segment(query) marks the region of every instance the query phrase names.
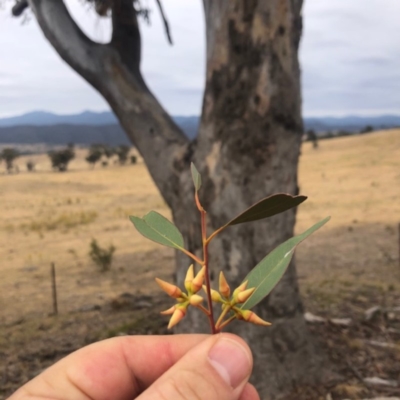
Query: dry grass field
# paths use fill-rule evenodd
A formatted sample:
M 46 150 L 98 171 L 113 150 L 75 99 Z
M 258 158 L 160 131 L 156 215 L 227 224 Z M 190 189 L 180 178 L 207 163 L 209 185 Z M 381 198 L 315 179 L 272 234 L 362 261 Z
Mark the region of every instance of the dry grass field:
M 171 271 L 173 254 L 158 248 L 135 233 L 128 218 L 129 214 L 144 214 L 150 207 L 168 215 L 168 211 L 150 178 L 142 161 L 137 165 L 90 169 L 84 160 L 85 153 L 82 149 L 77 155 L 77 159 L 71 162 L 70 170 L 66 173 L 51 173 L 47 155 L 32 157 L 37 164 L 37 172 L 0 176 L 0 200 L 2 211 L 0 219 L 1 267 L 0 300 L 1 322 L 6 324 L 14 319 L 35 317 L 49 313 L 50 262 L 54 262 L 56 266 L 59 295 L 59 308 L 61 312 L 73 311 L 84 305 L 99 303 L 118 294 L 138 288 L 145 290 L 148 280 L 161 263 Z M 115 262 L 109 274 L 100 274 L 88 257 L 90 241 L 95 238 L 101 247 L 108 247 L 111 243 L 116 247 Z M 164 255 L 155 261 L 154 254 L 158 252 Z M 22 157 L 17 163 L 24 165 L 25 161 Z
M 400 289 L 399 241 L 398 228 L 400 221 L 400 130 L 321 141 L 319 149 L 315 150 L 307 143 L 303 146 L 300 167 L 300 191 L 310 197 L 299 209 L 296 229 L 301 230 L 328 214 L 333 218 L 323 230 L 303 243 L 298 249 L 299 273 L 304 279 L 302 287 L 307 286 L 319 287 L 327 294 L 330 285 L 342 285 L 345 291 L 361 285 L 392 291 Z
M 0 352 L 6 354 L 12 335 L 18 338 L 17 343 L 22 347 L 37 330 L 61 329 L 67 332 L 71 313 L 89 306 L 102 306 L 124 292 L 146 295 L 156 289 L 153 278 L 156 274 L 167 279 L 173 272 L 173 251 L 156 245 L 138 235 L 127 218 L 129 214 L 142 215 L 152 208 L 169 217 L 169 211 L 150 178 L 145 166 L 140 159 L 136 165 L 100 167 L 91 170 L 84 160 L 85 153 L 82 149 L 66 173 L 51 172 L 47 155 L 28 157 L 37 163 L 37 171 L 33 173 L 24 172 L 14 175 L 0 174 L 0 275 Z M 325 316 L 346 317 L 347 304 L 351 300 L 353 311 L 361 313 L 371 305 L 397 302 L 400 291 L 400 279 L 398 226 L 400 222 L 400 130 L 394 130 L 364 135 L 320 141 L 318 149 L 312 149 L 310 142 L 303 145 L 300 166 L 300 189 L 309 199 L 299 207 L 296 231 L 302 231 L 327 215 L 333 218 L 325 227 L 302 244 L 297 251 L 299 282 L 308 309 Z M 116 247 L 115 260 L 109 273 L 100 273 L 88 257 L 89 245 L 94 237 L 103 248 L 112 244 Z M 51 311 L 50 262 L 56 263 L 60 316 L 59 323 L 51 322 L 49 315 Z M 28 158 L 22 157 L 17 162 L 22 170 Z M 103 318 L 98 312 L 96 317 L 100 322 Z

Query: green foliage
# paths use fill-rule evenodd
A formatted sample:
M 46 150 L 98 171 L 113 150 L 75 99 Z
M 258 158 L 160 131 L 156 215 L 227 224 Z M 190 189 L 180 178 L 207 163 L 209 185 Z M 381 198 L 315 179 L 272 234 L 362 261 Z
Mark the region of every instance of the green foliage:
M 14 160 L 20 156 L 20 154 L 17 149 L 11 148 L 5 148 L 1 151 L 0 156 L 0 160 L 4 160 L 6 164 L 6 168 L 9 173 L 13 170 L 14 166 Z
M 89 256 L 91 259 L 100 270 L 102 272 L 108 271 L 111 267 L 113 259 L 113 255 L 116 249 L 113 245 L 110 245 L 108 249 L 103 248 L 99 246 L 96 239 L 92 239 L 90 246 Z
M 191 163 L 191 172 L 194 185 L 195 186 L 195 190 L 198 191 L 200 188 L 202 183 L 201 178 L 201 176 L 193 163 Z
M 317 136 L 316 132 L 312 129 L 311 129 L 306 132 L 307 140 L 309 141 L 313 141 L 317 140 Z
M 114 151 L 118 158 L 119 163 L 123 166 L 126 162 L 127 161 L 130 149 L 130 147 L 126 145 L 120 145 L 114 149 Z
M 248 281 L 248 286 L 256 288 L 254 292 L 240 308 L 245 309 L 251 309 L 256 305 L 264 298 L 268 295 L 280 280 L 287 268 L 293 256 L 295 247 L 330 220 L 329 216 L 313 226 L 303 233 L 292 238 L 281 244 L 270 253 L 258 264 L 251 271 L 244 279 L 244 281 Z
M 263 199 L 258 202 L 233 219 L 224 226 L 225 227 L 242 223 L 254 221 L 270 217 L 278 214 L 295 207 L 303 202 L 308 198 L 305 196 L 294 196 L 287 194 L 280 193 L 282 194 L 276 194 Z
M 272 195 L 261 200 L 253 205 L 208 236 L 206 230 L 206 212 L 201 205 L 198 195 L 198 191 L 201 186 L 201 176 L 192 162 L 191 173 L 195 188 L 195 203 L 201 215 L 201 234 L 203 245 L 203 260 L 184 248 L 184 239 L 176 226 L 155 211 L 151 211 L 142 218 L 134 216 L 129 216 L 137 231 L 147 238 L 165 246 L 172 247 L 185 253 L 202 267 L 195 277 L 193 265 L 188 268 L 185 280 L 186 293 L 176 286 L 157 278 L 157 283 L 166 293 L 177 301 L 176 305 L 161 313 L 171 317 L 168 327 L 174 327 L 186 314 L 189 306 L 197 307 L 208 317 L 212 333 L 218 333 L 234 319 L 242 320 L 256 324 L 266 326 L 271 324 L 261 319 L 251 309 L 267 296 L 281 279 L 290 263 L 297 246 L 304 240 L 327 222 L 331 217 L 325 218 L 301 234 L 288 240 L 276 248 L 251 270 L 242 283 L 232 292 L 221 270 L 219 281 L 219 292 L 210 288 L 210 275 L 208 261 L 208 246 L 212 239 L 224 229 L 232 225 L 255 221 L 274 216 L 297 206 L 306 200 L 307 196 L 294 196 L 282 193 Z M 206 285 L 203 287 L 207 295 L 208 309 L 201 305 L 203 298 L 197 294 L 205 279 Z M 221 303 L 222 311 L 217 321 L 214 320 L 212 302 Z
M 307 137 L 307 141 L 311 141 L 313 143 L 313 147 L 316 148 L 318 148 L 318 137 L 315 131 L 311 129 L 306 132 Z
M 88 150 L 88 154 L 85 159 L 86 161 L 94 167 L 97 162 L 100 161 L 101 158 L 104 152 L 103 147 L 103 146 L 98 144 L 94 144 L 90 146 Z
M 362 129 L 360 130 L 360 134 L 363 134 L 373 132 L 374 130 L 373 126 L 369 125 L 366 126 Z
M 53 170 L 60 171 L 58 172 L 63 172 L 67 171 L 69 162 L 73 159 L 75 158 L 75 154 L 74 145 L 72 144 L 68 144 L 66 148 L 59 150 L 50 151 L 48 154 L 49 158 L 50 158 Z
M 148 239 L 160 244 L 177 249 L 182 249 L 184 246 L 183 238 L 177 227 L 160 214 L 154 211 L 151 211 L 142 218 L 134 216 L 130 216 L 131 221 L 139 232 Z
M 26 165 L 27 171 L 31 172 L 35 171 L 35 164 L 32 160 L 28 160 L 26 163 Z
M 102 146 L 102 150 L 104 155 L 107 159 L 109 159 L 115 154 L 115 150 L 111 147 L 107 145 L 103 144 Z
M 137 157 L 134 155 L 132 155 L 131 154 L 130 159 L 131 164 L 136 164 L 137 162 Z

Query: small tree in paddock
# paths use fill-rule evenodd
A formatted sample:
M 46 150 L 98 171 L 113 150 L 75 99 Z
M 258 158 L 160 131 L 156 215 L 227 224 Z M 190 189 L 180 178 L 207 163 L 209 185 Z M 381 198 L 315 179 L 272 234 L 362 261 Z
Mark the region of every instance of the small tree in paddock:
M 68 167 L 70 161 L 75 158 L 75 154 L 74 145 L 72 144 L 68 144 L 66 148 L 59 150 L 55 151 L 51 151 L 47 154 L 50 158 L 52 165 L 53 170 L 60 171 L 58 172 L 63 172 L 67 171 Z
M 118 157 L 118 162 L 121 164 L 119 165 L 124 165 L 126 162 L 127 161 L 130 149 L 130 147 L 126 145 L 121 145 L 116 148 L 115 149 L 115 153 Z
M 20 153 L 16 149 L 12 148 L 4 148 L 0 154 L 0 160 L 4 160 L 6 165 L 6 169 L 8 173 L 11 173 L 14 168 L 14 163 L 15 159 L 19 157 Z
M 29 159 L 26 163 L 26 167 L 28 172 L 33 172 L 35 171 L 35 167 L 36 165 L 34 161 L 30 160 Z
M 313 148 L 318 148 L 318 138 L 316 133 L 313 129 L 311 129 L 306 132 L 307 137 L 307 141 L 311 141 L 313 144 Z
M 101 145 L 95 144 L 90 146 L 87 157 L 85 159 L 92 167 L 93 168 L 94 168 L 96 163 L 100 160 L 103 154 L 103 146 Z
M 115 153 L 115 151 L 111 146 L 104 144 L 102 146 L 103 153 L 105 157 L 109 160 Z
M 363 134 L 373 132 L 374 130 L 373 126 L 369 125 L 366 126 L 360 130 L 360 134 Z

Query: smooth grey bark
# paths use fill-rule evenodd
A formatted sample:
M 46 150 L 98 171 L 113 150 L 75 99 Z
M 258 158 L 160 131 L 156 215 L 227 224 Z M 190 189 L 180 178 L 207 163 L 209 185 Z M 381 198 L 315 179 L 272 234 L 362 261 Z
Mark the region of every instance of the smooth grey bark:
M 193 159 L 204 179 L 200 198 L 208 214 L 208 227 L 211 232 L 261 198 L 277 192 L 298 194 L 297 171 L 302 129 L 298 49 L 301 32 L 301 0 L 204 0 L 207 40 L 207 72 L 201 124 L 197 140 L 189 142 L 148 89 L 140 72 L 140 33 L 131 0 L 115 0 L 112 12 L 114 35 L 109 45 L 99 45 L 86 38 L 71 18 L 61 0 L 28 0 L 45 35 L 63 59 L 97 89 L 108 101 L 129 137 L 141 153 L 156 184 L 172 211 L 174 221 L 183 233 L 188 248 L 200 256 L 201 244 L 199 217 L 193 202 L 193 189 L 188 166 Z M 297 384 L 316 383 L 325 377 L 324 361 L 306 327 L 297 282 L 295 264 L 293 261 L 284 279 L 256 311 L 262 317 L 274 323 L 270 329 L 237 322 L 231 327 L 252 345 L 255 357 L 254 381 L 263 399 L 277 398 Z M 267 220 L 230 227 L 213 241 L 210 247 L 210 258 L 214 285 L 219 271 L 225 270 L 233 287 L 237 285 L 252 267 L 272 249 L 293 235 L 295 214 L 293 210 Z M 180 329 L 186 331 L 201 331 L 208 328 L 203 318 L 190 313 Z M 177 253 L 177 281 L 181 283 L 189 264 L 188 258 Z

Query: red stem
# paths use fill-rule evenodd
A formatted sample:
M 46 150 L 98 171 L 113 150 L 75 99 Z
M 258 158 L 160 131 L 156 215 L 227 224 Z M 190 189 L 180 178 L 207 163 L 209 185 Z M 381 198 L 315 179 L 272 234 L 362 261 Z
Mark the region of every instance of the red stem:
M 212 303 L 211 294 L 210 278 L 208 262 L 208 246 L 206 230 L 206 212 L 200 204 L 198 197 L 197 190 L 195 196 L 197 206 L 201 214 L 201 225 L 203 248 L 203 255 L 205 270 L 205 275 L 207 291 L 207 296 L 209 312 L 208 316 L 212 334 L 216 334 L 218 332 L 215 326 Z

